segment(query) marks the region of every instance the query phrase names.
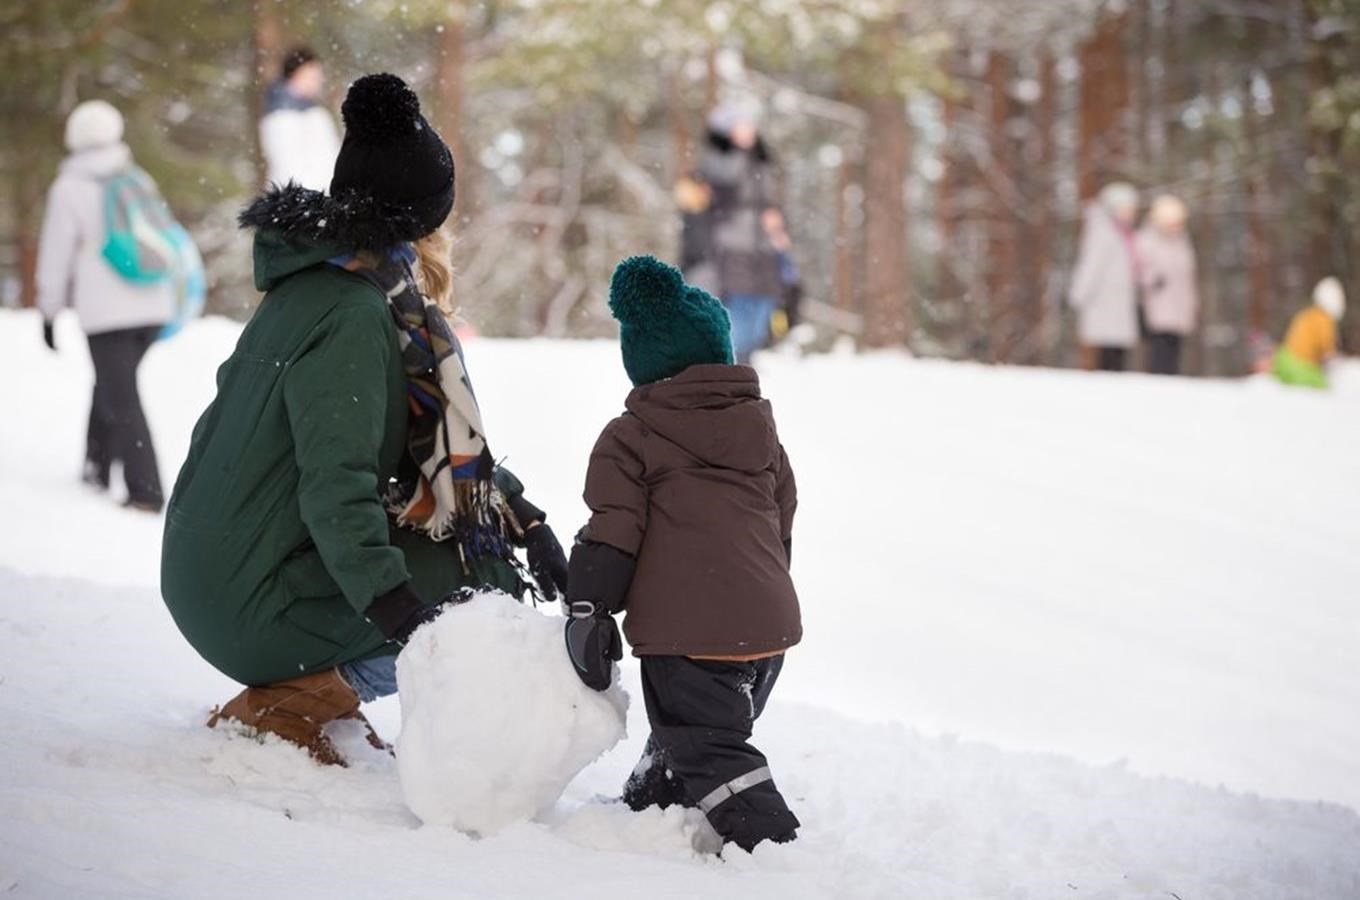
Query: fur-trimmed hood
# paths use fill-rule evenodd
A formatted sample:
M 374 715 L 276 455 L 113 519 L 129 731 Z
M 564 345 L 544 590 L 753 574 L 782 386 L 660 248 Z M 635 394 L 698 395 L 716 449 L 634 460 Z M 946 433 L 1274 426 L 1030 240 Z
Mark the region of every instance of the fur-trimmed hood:
M 284 186 L 271 186 L 248 205 L 239 215 L 238 222 L 241 227 L 277 233 L 290 241 L 331 246 L 339 252 L 351 252 L 362 249 L 383 251 L 420 238 L 427 231 L 407 207 L 382 202 L 371 196 L 357 192 L 348 192 L 335 197 L 291 183 Z

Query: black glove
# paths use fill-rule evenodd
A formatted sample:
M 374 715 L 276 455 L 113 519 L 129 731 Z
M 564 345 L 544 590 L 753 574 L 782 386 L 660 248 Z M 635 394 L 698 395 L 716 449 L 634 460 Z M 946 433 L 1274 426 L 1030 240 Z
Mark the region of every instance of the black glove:
M 526 531 L 524 538 L 529 570 L 545 599 L 550 602 L 557 601 L 559 594 L 565 595 L 568 582 L 568 563 L 563 549 L 549 525 L 540 524 Z
M 587 687 L 597 691 L 604 691 L 610 686 L 614 663 L 622 659 L 623 654 L 622 641 L 617 625 L 612 617 L 607 615 L 587 614 L 568 618 L 565 628 L 565 642 L 569 658 L 578 676 Z
M 44 321 L 42 331 L 43 341 L 50 350 L 56 351 L 56 347 L 54 333 L 54 324 L 50 321 Z
M 443 605 L 429 606 L 422 603 L 408 584 L 405 583 L 374 600 L 365 611 L 365 617 L 377 627 L 389 641 L 405 646 L 411 636 L 420 626 L 432 621 L 443 611 Z

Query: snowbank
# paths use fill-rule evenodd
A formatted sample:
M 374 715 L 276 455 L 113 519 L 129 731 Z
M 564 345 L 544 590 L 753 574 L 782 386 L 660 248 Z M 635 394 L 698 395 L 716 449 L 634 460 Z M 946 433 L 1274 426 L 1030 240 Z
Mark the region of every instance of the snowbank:
M 616 682 L 603 694 L 585 687 L 574 673 L 565 651 L 562 618 L 546 616 L 502 594 L 487 594 L 448 609 L 438 619 L 418 630 L 398 659 L 402 727 L 396 746 L 398 769 L 407 804 L 425 824 L 448 825 L 478 836 L 490 835 L 512 823 L 532 820 L 551 810 L 573 778 L 625 737 L 628 699 Z
M 583 892 L 655 898 L 1144 898 L 1352 900 L 1359 895 L 1360 721 L 1360 622 L 1353 597 L 1360 571 L 1360 384 L 1344 376 L 1330 395 L 1281 389 L 1267 381 L 1213 383 L 915 362 L 889 357 L 764 361 L 762 375 L 800 479 L 795 569 L 808 627 L 755 734 L 804 826 L 798 843 L 712 861 L 694 854 L 698 823 L 681 810 L 633 812 L 593 798 L 617 795 L 648 734 L 641 703 L 628 710 L 629 737 L 574 779 L 551 811 L 476 842 L 453 829 L 424 827 L 405 805 L 396 761 L 352 741 L 352 769 L 319 769 L 297 750 L 203 728 L 208 709 L 238 690 L 183 644 L 157 596 L 161 520 L 126 511 L 77 485 L 91 370 L 74 322 L 58 323 L 59 354 L 43 349 L 35 315 L 0 313 L 0 820 L 0 894 L 18 897 L 238 897 L 287 889 L 297 897 L 579 898 Z M 476 341 L 467 351 L 492 440 L 565 536 L 585 519 L 579 493 L 589 448 L 628 390 L 614 344 Z M 165 477 L 171 480 L 238 328 L 208 320 L 150 351 L 141 379 Z M 397 736 L 401 714 L 395 698 L 366 709 L 385 737 Z M 638 697 L 637 662 L 621 664 L 623 687 Z

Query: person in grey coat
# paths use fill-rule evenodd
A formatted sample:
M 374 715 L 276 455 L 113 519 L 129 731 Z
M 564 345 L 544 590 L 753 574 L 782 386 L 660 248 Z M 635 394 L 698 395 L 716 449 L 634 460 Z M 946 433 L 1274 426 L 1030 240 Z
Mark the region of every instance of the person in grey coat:
M 163 505 L 163 492 L 151 436 L 138 394 L 137 371 L 143 357 L 176 310 L 175 287 L 170 280 L 138 285 L 120 275 L 102 254 L 107 235 L 104 203 L 109 179 L 134 167 L 130 150 L 122 140 L 124 124 L 121 114 L 110 104 L 97 100 L 79 104 L 67 119 L 65 140 L 69 153 L 47 195 L 37 266 L 37 304 L 43 317 L 44 341 L 55 352 L 54 320 L 64 307 L 73 306 L 88 340 L 96 374 L 88 429 L 84 481 L 98 488 L 108 489 L 112 464 L 121 461 L 127 488 L 127 506 L 147 511 L 159 511 Z
M 1079 337 L 1087 355 L 1087 367 L 1110 371 L 1124 371 L 1129 351 L 1137 344 L 1139 333 L 1137 304 L 1139 275 L 1133 228 L 1138 212 L 1139 198 L 1136 189 L 1126 183 L 1113 183 L 1106 186 L 1086 209 L 1077 258 L 1069 292 L 1069 304 L 1077 310 Z
M 753 352 L 768 343 L 771 318 L 783 289 L 777 253 L 766 225 L 767 213 L 776 212 L 771 154 L 757 130 L 757 115 L 754 109 L 738 104 L 723 104 L 709 116 L 707 140 L 696 177 L 710 189 L 710 199 L 707 211 L 711 260 L 717 292 L 731 318 L 734 350 L 738 363 L 749 364 Z
M 1147 345 L 1147 371 L 1153 374 L 1179 375 L 1183 341 L 1196 329 L 1200 304 L 1198 292 L 1195 250 L 1186 227 L 1189 212 L 1183 201 L 1173 195 L 1161 195 L 1153 202 L 1147 222 L 1137 234 L 1135 245 L 1138 257 Z

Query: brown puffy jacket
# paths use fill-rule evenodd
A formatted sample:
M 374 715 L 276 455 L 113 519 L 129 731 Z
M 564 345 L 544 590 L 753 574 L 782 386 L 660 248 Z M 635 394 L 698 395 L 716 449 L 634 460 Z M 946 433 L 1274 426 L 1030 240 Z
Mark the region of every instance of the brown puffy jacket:
M 777 433 L 770 404 L 761 397 L 758 376 L 749 366 L 696 365 L 672 379 L 636 388 L 626 399 L 627 412 L 607 425 L 591 456 L 584 497 L 593 514 L 580 538 L 605 544 L 636 557 L 636 568 L 626 596 L 624 631 L 636 655 L 673 655 L 748 658 L 780 652 L 800 641 L 802 630 L 797 596 L 788 571 L 788 549 L 796 500 L 795 480 Z

